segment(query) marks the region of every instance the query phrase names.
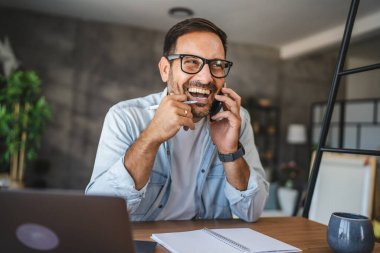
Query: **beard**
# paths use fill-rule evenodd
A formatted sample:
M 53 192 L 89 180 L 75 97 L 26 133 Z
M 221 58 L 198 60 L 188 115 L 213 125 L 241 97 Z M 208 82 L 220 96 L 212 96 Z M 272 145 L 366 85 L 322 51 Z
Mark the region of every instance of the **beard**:
M 196 104 L 192 105 L 192 113 L 194 118 L 201 118 L 206 117 L 210 114 L 210 110 L 211 106 L 202 104 Z
M 174 80 L 172 69 L 171 71 L 170 69 L 169 76 L 167 83 L 168 90 L 168 94 L 172 93 L 177 94 L 185 94 L 187 95 L 189 100 L 192 100 L 191 99 L 188 94 L 188 89 L 191 87 L 196 87 L 210 90 L 211 92 L 208 99 L 208 103 L 200 103 L 189 105 L 191 106 L 191 110 L 195 122 L 209 115 L 212 102 L 214 99 L 215 93 L 217 89 L 216 85 L 212 83 L 210 83 L 204 84 L 197 80 L 191 81 L 189 81 L 181 85 Z

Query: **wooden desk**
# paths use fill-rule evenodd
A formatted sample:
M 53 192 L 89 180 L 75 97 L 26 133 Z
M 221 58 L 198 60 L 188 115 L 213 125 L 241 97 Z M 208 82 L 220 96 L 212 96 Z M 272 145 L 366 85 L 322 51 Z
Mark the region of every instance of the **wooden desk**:
M 326 226 L 301 217 L 278 217 L 274 218 L 260 218 L 258 222 L 254 223 L 249 223 L 239 220 L 208 220 L 186 221 L 169 221 L 147 222 L 135 222 L 132 224 L 133 232 L 133 236 L 135 240 L 150 240 L 151 233 L 176 232 L 200 229 L 204 227 L 213 228 L 240 228 L 244 227 L 253 229 L 267 235 L 297 247 L 308 253 L 323 253 L 334 252 L 328 247 L 326 236 Z M 157 246 L 155 253 L 162 253 L 167 252 L 162 246 Z M 376 243 L 374 252 L 380 252 L 380 244 Z

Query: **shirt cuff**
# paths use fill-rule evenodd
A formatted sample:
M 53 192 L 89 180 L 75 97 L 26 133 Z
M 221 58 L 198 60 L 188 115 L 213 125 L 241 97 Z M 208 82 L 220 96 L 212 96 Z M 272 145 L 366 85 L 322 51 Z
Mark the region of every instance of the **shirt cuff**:
M 248 183 L 247 189 L 243 191 L 238 190 L 234 187 L 226 180 L 225 192 L 227 199 L 231 202 L 229 203 L 233 205 L 248 197 L 251 197 L 256 191 L 258 184 L 257 185 L 257 180 L 256 173 L 253 171 L 249 172 L 251 173 Z
M 111 167 L 109 172 L 110 172 L 109 182 L 116 192 L 117 196 L 122 196 L 126 194 L 125 198 L 126 197 L 128 201 L 133 199 L 146 197 L 145 196 L 146 191 L 149 181 L 146 184 L 142 189 L 138 190 L 135 187 L 135 183 L 133 179 L 127 170 L 124 165 L 124 157 L 123 157 L 118 161 Z

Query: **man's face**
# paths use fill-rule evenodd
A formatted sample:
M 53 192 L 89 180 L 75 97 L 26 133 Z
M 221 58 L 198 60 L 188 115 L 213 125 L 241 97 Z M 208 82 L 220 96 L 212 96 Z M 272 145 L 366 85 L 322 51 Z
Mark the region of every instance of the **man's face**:
M 196 74 L 190 74 L 184 73 L 181 69 L 181 59 L 176 59 L 171 62 L 167 84 L 169 93 L 180 94 L 186 94 L 188 99 L 197 101 L 197 104 L 192 104 L 192 113 L 196 121 L 203 117 L 207 116 L 208 114 L 215 95 L 222 87 L 224 83 L 224 78 L 216 78 L 211 75 L 209 65 L 205 64 L 200 72 Z M 177 40 L 176 47 L 173 54 L 189 54 L 208 59 L 225 59 L 225 54 L 223 45 L 220 39 L 216 34 L 209 32 L 193 32 L 180 36 Z

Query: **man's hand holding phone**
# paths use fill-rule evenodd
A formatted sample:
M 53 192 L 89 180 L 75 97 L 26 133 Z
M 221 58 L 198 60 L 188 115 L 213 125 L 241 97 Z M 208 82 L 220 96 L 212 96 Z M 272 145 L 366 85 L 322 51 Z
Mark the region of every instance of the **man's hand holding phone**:
M 238 146 L 239 135 L 241 123 L 240 110 L 241 102 L 241 98 L 236 92 L 229 88 L 223 87 L 221 91 L 224 95 L 215 95 L 215 103 L 218 101 L 223 104 L 223 111 L 219 111 L 214 116 L 210 111 L 210 117 L 211 137 L 214 144 L 216 145 L 219 152 L 225 154 L 233 153 L 237 150 Z
M 240 106 L 241 108 L 241 97 L 236 92 L 229 88 L 224 87 L 222 90 L 223 95 L 216 95 L 215 100 L 223 103 L 223 108 L 224 110 L 211 117 L 214 121 L 210 122 L 211 132 L 211 137 L 213 142 L 216 146 L 220 154 L 232 154 L 238 151 L 239 147 L 239 137 L 241 125 Z M 247 189 L 250 174 L 249 167 L 244 159 L 239 159 L 239 158 L 231 162 L 224 162 L 224 168 L 227 180 L 230 184 L 238 190 L 243 191 Z

